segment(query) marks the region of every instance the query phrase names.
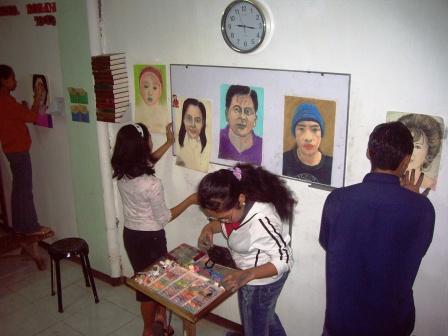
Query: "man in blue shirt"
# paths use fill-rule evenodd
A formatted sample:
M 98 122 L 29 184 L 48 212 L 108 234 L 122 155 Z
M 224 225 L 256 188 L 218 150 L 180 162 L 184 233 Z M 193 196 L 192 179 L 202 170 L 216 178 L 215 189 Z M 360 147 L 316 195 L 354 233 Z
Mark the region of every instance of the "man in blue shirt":
M 408 129 L 398 121 L 379 125 L 370 134 L 367 156 L 371 162 L 371 172 L 366 175 L 362 183 L 334 190 L 329 195 L 324 206 L 319 240 L 326 253 L 326 278 L 327 302 L 324 329 L 324 335 L 333 336 L 407 336 L 411 334 L 415 321 L 415 311 L 412 288 L 422 259 L 432 240 L 435 218 L 434 208 L 424 193 L 419 195 L 419 189 L 423 176 L 414 184 L 414 176 L 406 176 L 401 187 L 400 178 L 405 172 L 413 150 L 413 138 Z

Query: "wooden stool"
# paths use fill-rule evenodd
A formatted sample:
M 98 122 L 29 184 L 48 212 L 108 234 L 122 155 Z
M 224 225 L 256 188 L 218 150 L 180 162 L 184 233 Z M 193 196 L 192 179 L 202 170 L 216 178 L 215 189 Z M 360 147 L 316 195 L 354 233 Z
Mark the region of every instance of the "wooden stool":
M 57 292 L 58 296 L 58 312 L 63 313 L 61 279 L 60 272 L 60 260 L 70 258 L 74 256 L 79 256 L 80 258 L 85 281 L 87 288 L 91 285 L 94 296 L 95 303 L 98 303 L 99 301 L 93 276 L 88 257 L 89 249 L 88 245 L 85 240 L 78 238 L 66 238 L 57 241 L 50 245 L 48 250 L 51 260 L 51 285 L 52 295 L 55 296 L 53 281 L 53 262 L 54 262 L 56 269 Z

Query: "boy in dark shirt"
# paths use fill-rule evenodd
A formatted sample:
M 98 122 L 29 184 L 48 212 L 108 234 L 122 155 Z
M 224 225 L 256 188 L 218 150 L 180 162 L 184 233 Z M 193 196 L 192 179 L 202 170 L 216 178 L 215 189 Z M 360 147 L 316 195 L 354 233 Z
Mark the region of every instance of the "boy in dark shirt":
M 367 156 L 371 162 L 372 170 L 365 177 L 362 183 L 334 190 L 327 198 L 323 210 L 319 240 L 326 253 L 326 278 L 327 300 L 324 329 L 324 335 L 335 336 L 406 336 L 410 335 L 414 327 L 415 319 L 415 311 L 412 288 L 422 259 L 432 240 L 435 218 L 434 208 L 426 197 L 426 191 L 419 195 L 419 189 L 423 176 L 414 184 L 414 175 L 404 177 L 400 186 L 400 179 L 405 172 L 413 152 L 413 138 L 408 129 L 399 122 L 378 125 L 369 137 Z

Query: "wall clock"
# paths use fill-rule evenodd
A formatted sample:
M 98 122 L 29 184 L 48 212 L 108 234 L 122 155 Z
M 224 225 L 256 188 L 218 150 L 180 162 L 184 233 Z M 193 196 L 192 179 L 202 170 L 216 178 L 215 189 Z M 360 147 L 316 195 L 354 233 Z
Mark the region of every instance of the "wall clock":
M 225 41 L 229 47 L 238 52 L 243 53 L 249 53 L 254 51 L 261 46 L 265 38 L 267 29 L 267 17 L 261 6 L 255 2 L 250 0 L 236 0 L 227 6 L 221 20 L 221 30 Z

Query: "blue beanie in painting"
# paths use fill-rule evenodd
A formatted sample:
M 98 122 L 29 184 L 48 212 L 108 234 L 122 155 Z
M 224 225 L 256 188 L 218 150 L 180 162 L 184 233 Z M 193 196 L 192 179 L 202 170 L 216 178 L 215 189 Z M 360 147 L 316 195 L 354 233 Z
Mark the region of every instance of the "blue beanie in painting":
M 292 120 L 291 127 L 291 131 L 293 136 L 295 135 L 295 131 L 297 123 L 301 121 L 313 121 L 318 123 L 320 127 L 321 131 L 321 136 L 324 137 L 324 122 L 322 117 L 319 111 L 315 105 L 310 103 L 303 103 L 298 105 L 295 110 L 295 114 Z

